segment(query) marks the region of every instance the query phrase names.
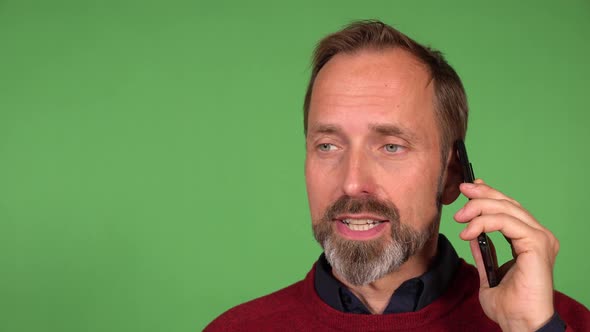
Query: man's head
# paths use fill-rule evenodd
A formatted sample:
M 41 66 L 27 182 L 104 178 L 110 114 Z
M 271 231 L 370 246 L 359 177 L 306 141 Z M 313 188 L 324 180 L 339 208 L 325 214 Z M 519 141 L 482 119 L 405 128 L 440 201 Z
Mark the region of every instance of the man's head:
M 465 136 L 467 116 L 466 98 L 459 78 L 439 53 L 422 46 L 382 22 L 368 21 L 356 23 L 322 40 L 316 48 L 311 79 L 305 101 L 306 163 L 306 182 L 314 232 L 335 272 L 349 282 L 358 285 L 373 281 L 396 269 L 421 250 L 437 234 L 441 204 L 450 204 L 458 195 L 459 170 L 452 149 L 452 142 Z
M 342 30 L 327 36 L 318 43 L 313 56 L 312 71 L 304 102 L 304 131 L 307 135 L 309 114 L 313 88 L 318 74 L 328 61 L 338 54 L 354 54 L 364 50 L 384 50 L 393 48 L 407 51 L 426 67 L 429 72 L 434 87 L 435 97 L 435 112 L 442 140 L 441 151 L 446 150 L 451 147 L 454 141 L 459 138 L 464 139 L 467 129 L 468 107 L 465 92 L 460 79 L 455 71 L 446 61 L 439 51 L 423 46 L 394 28 L 379 21 L 373 20 L 353 22 Z

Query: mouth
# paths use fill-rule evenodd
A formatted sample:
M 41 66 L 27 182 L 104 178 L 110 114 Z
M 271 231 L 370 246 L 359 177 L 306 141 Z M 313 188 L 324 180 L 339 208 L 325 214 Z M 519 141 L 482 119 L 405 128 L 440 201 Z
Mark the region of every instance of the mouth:
M 336 220 L 347 226 L 350 230 L 357 231 L 366 231 L 372 229 L 385 222 L 388 222 L 388 220 L 365 219 L 359 219 L 348 218 L 344 219 Z
M 338 233 L 345 238 L 352 240 L 367 240 L 375 238 L 388 231 L 389 227 L 389 221 L 376 216 L 339 216 L 338 218 L 334 219 Z

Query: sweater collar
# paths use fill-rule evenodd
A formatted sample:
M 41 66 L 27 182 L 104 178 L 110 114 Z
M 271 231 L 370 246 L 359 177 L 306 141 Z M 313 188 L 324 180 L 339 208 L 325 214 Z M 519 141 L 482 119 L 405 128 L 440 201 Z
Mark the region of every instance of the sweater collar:
M 439 234 L 437 254 L 428 270 L 420 276 L 408 280 L 401 284 L 392 296 L 383 314 L 417 311 L 427 306 L 444 293 L 452 280 L 459 263 L 458 255 L 448 240 L 444 235 Z M 321 300 L 336 310 L 347 313 L 370 314 L 370 312 L 358 298 L 344 285 L 331 274 L 332 269 L 322 252 L 315 267 L 314 287 Z

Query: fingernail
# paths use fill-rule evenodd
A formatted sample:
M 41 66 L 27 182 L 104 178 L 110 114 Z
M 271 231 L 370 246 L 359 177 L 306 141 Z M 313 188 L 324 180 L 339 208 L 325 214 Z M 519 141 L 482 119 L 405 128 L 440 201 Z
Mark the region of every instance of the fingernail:
M 471 183 L 464 183 L 463 186 L 468 189 L 472 189 L 476 187 L 478 185 Z

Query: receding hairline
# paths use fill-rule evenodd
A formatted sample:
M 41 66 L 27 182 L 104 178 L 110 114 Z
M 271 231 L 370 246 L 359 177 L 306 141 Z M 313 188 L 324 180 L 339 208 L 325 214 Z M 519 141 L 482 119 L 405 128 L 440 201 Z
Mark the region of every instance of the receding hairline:
M 324 70 L 331 63 L 339 58 L 346 57 L 354 57 L 369 53 L 384 55 L 388 52 L 394 51 L 397 53 L 405 54 L 408 61 L 403 67 L 414 66 L 425 73 L 425 83 L 423 86 L 426 90 L 435 83 L 435 78 L 429 65 L 405 48 L 397 46 L 375 47 L 369 47 L 357 49 L 350 51 L 346 51 L 340 52 L 332 56 L 320 69 L 317 73 L 310 88 L 310 102 L 313 95 L 313 93 L 316 87 L 316 82 L 319 80 L 325 80 L 322 74 Z M 436 93 L 433 94 L 434 102 L 436 108 Z M 311 108 L 311 103 L 308 107 Z
M 425 61 L 421 59 L 410 50 L 406 47 L 401 45 L 379 45 L 367 44 L 355 49 L 347 50 L 343 50 L 331 56 L 321 67 L 316 74 L 319 74 L 324 67 L 335 58 L 343 56 L 354 56 L 359 55 L 363 53 L 371 53 L 384 54 L 393 51 L 405 54 L 409 56 L 408 58 L 412 60 L 413 64 L 424 69 L 432 78 L 432 71 L 429 65 Z

